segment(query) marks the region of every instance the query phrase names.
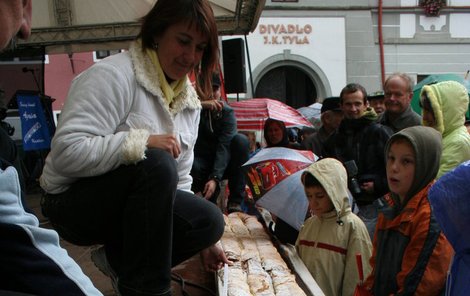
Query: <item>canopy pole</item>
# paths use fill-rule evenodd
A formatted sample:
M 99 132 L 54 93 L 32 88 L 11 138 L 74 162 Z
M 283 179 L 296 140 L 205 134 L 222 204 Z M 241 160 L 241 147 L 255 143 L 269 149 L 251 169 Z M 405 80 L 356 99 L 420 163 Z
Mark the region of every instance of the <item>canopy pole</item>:
M 254 96 L 254 87 L 252 74 L 251 63 L 248 44 L 247 37 L 247 36 L 248 35 L 244 34 L 245 41 L 245 45 L 247 54 L 247 60 L 249 69 L 249 73 L 251 89 L 251 98 L 255 97 Z
M 225 87 L 225 83 L 224 78 L 221 67 L 220 62 L 220 60 L 217 65 L 217 69 L 219 74 L 219 78 L 221 82 L 220 88 L 221 90 L 221 95 L 225 102 L 228 102 L 227 93 L 226 95 Z

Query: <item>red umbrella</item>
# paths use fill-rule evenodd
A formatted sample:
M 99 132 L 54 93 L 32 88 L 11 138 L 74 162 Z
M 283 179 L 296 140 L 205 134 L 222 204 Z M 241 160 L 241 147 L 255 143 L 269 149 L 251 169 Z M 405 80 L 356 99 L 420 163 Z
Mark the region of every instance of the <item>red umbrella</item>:
M 283 121 L 287 127 L 298 127 L 302 126 L 313 127 L 313 125 L 297 110 L 283 103 L 283 102 L 272 99 L 264 98 L 255 98 L 236 102 L 228 103 L 234 110 L 237 121 L 237 126 L 239 130 L 263 130 L 265 121 L 269 118 Z

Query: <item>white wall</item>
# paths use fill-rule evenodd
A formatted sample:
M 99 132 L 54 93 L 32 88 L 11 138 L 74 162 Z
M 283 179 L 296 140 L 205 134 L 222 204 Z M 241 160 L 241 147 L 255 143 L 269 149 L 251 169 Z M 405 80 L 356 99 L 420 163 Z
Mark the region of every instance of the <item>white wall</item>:
M 251 66 L 254 70 L 259 64 L 273 56 L 281 54 L 286 50 L 290 50 L 290 54 L 302 56 L 309 59 L 313 62 L 318 65 L 326 76 L 331 86 L 332 93 L 339 93 L 346 82 L 346 53 L 345 20 L 341 17 L 299 17 L 295 18 L 289 17 L 261 17 L 257 27 L 254 32 L 249 34 L 247 38 L 250 54 Z M 234 36 L 232 37 L 224 37 L 223 39 L 239 38 L 242 36 Z M 249 79 L 248 66 L 247 67 L 247 79 Z

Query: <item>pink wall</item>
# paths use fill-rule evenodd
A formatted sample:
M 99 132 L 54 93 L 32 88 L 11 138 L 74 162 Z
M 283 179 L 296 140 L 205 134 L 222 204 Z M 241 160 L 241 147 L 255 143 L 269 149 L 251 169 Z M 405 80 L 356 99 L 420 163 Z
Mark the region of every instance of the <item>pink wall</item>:
M 0 68 L 0 88 L 4 90 L 6 99 L 9 101 L 18 90 L 38 91 L 38 88 L 36 84 L 32 72 L 23 72 L 22 69 L 24 68 L 33 69 L 39 84 L 42 84 L 41 78 L 42 80 L 42 66 L 39 64 L 33 64 L 23 63 L 21 64 L 2 64 Z
M 66 54 L 61 54 L 49 55 L 49 63 L 45 65 L 45 94 L 55 99 L 53 106 L 53 110 L 62 110 L 72 80 L 79 74 L 94 64 L 92 52 L 85 52 L 83 53 L 75 53 L 70 55 Z

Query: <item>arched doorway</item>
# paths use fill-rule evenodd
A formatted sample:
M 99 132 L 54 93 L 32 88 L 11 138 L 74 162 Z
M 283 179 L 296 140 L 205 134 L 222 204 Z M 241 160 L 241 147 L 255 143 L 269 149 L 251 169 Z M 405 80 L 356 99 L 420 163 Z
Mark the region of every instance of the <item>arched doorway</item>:
M 317 90 L 311 78 L 301 69 L 297 67 L 284 65 L 272 69 L 262 76 L 256 88 L 255 97 L 259 98 L 264 97 L 276 99 L 296 108 L 310 105 L 314 103 L 317 96 Z

